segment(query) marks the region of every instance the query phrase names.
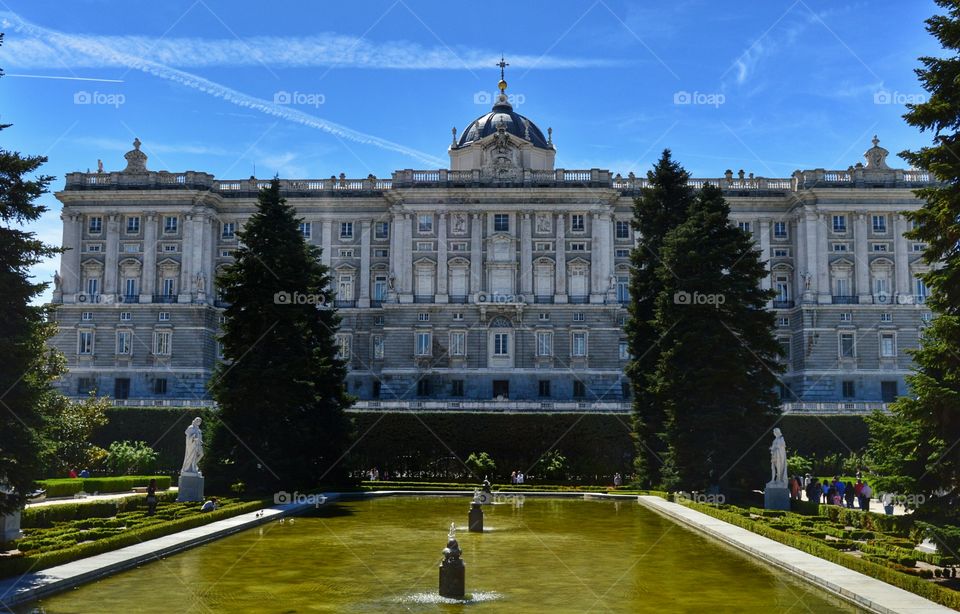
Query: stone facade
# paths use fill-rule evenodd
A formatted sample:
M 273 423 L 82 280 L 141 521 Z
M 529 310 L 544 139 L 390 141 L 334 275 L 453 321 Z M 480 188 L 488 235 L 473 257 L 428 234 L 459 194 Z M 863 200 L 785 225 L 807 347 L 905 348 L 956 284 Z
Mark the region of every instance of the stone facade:
M 304 237 L 322 247 L 322 261 L 329 266 L 343 320 L 339 335 L 350 364 L 349 389 L 366 406 L 400 405 L 476 408 L 499 398 L 540 406 L 583 405 L 619 410 L 627 408 L 625 321 L 630 252 L 636 238 L 630 224 L 633 201 L 647 180 L 598 170 L 553 169 L 554 145 L 528 119 L 513 112 L 502 93 L 491 112 L 475 121 L 450 148 L 451 170 L 398 170 L 390 178 L 282 180 L 282 194 L 302 218 Z M 94 389 L 129 402 L 205 402 L 205 386 L 218 359 L 217 335 L 222 311 L 215 285 L 217 271 L 231 262 L 238 231 L 254 210 L 260 180 L 223 180 L 202 172 L 149 171 L 137 140 L 123 172 L 70 173 L 61 192 L 64 253 L 54 295 L 59 333 L 52 343 L 67 356 L 70 370 L 62 386 L 72 396 Z M 923 305 L 927 290 L 915 277 L 925 269 L 919 245 L 906 240 L 903 212 L 921 206 L 911 190 L 929 182 L 925 173 L 889 168 L 876 138 L 863 163 L 843 171 L 805 170 L 777 180 L 727 171 L 722 178 L 690 180 L 718 184 L 731 204 L 733 220 L 751 231 L 772 272 L 763 285 L 776 290 L 777 335 L 789 350 L 783 393 L 786 401 L 880 403 L 905 392 L 904 378 L 912 364 L 905 351 L 914 347 L 929 312 Z M 299 300 L 291 287 L 287 300 Z

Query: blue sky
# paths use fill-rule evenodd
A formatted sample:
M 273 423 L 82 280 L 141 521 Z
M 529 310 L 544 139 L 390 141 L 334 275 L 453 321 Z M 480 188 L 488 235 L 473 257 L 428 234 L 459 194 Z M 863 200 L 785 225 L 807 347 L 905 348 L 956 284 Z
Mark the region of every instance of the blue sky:
M 727 168 L 782 178 L 799 168 L 844 169 L 860 160 L 874 133 L 891 152 L 918 147 L 929 140 L 902 121 L 903 102 L 924 96 L 913 73 L 919 55 L 939 53 L 939 47 L 925 31 L 923 21 L 937 10 L 931 0 L 816 1 L 812 0 L 625 2 L 620 1 L 481 3 L 396 0 L 348 3 L 175 0 L 141 2 L 1 0 L 0 17 L 6 41 L 0 51 L 0 121 L 15 125 L 2 133 L 2 147 L 50 157 L 43 171 L 58 177 L 52 188 L 61 189 L 66 171 L 94 169 L 101 158 L 107 171 L 121 169 L 134 136 L 141 138 L 151 170 L 199 170 L 225 178 L 270 177 L 386 176 L 400 168 L 435 168 L 445 163 L 452 126 L 461 129 L 488 109 L 500 72 L 494 65 L 502 52 L 507 59 L 506 79 L 517 110 L 553 133 L 559 167 L 645 172 L 665 146 L 697 177 L 718 177 Z M 51 210 L 34 229 L 49 242 L 60 242 L 58 201 L 50 194 L 42 200 Z M 52 261 L 36 267 L 37 278 L 50 279 L 56 264 Z

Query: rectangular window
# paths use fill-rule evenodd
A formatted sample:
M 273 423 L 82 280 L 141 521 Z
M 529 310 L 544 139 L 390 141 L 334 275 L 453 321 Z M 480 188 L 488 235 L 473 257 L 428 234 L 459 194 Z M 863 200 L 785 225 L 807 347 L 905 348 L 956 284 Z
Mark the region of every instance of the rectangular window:
M 87 293 L 91 295 L 99 295 L 99 278 L 89 278 L 87 281 Z
M 380 398 L 381 394 L 381 381 L 372 381 L 372 387 L 371 394 L 372 398 L 376 399 Z
M 626 221 L 619 220 L 615 222 L 615 235 L 617 239 L 630 239 L 630 222 Z
M 881 381 L 881 397 L 882 401 L 887 403 L 895 401 L 898 394 L 898 386 L 897 381 Z
M 176 244 L 164 244 L 162 250 L 163 248 L 163 252 L 168 253 L 174 253 L 178 252 L 178 245 Z
M 847 252 L 848 250 L 848 245 L 845 243 L 834 243 L 832 247 L 834 252 Z
M 389 250 L 387 249 L 379 248 L 374 250 L 373 254 L 375 258 L 389 258 Z
M 337 358 L 341 360 L 349 360 L 351 357 L 351 336 L 347 334 L 337 334 L 335 340 L 338 347 Z
M 133 278 L 129 278 L 124 280 L 124 292 L 125 296 L 130 297 L 136 296 L 138 294 L 137 289 L 137 280 Z
M 340 222 L 340 239 L 353 239 L 353 222 Z
M 302 235 L 304 239 L 310 239 L 312 235 L 312 222 L 303 222 L 299 224 L 299 231 L 301 235 Z
M 781 222 L 774 222 L 774 237 L 778 239 L 786 239 L 788 236 L 788 227 L 786 222 L 779 221 Z
M 839 335 L 839 349 L 841 358 L 854 358 L 855 354 L 854 335 L 851 333 L 843 333 Z
M 852 313 L 848 312 L 841 312 L 839 316 L 841 322 L 851 322 L 852 320 Z
M 571 242 L 570 245 L 570 251 L 581 252 L 586 251 L 586 242 Z
M 773 252 L 774 257 L 789 257 L 789 250 L 784 248 L 777 248 L 779 249 L 774 249 Z
M 418 321 L 422 322 L 426 322 L 430 320 L 430 314 L 425 312 L 420 312 L 422 313 L 418 313 Z
M 895 335 L 892 333 L 882 333 L 880 340 L 880 356 L 886 358 L 892 358 L 896 356 L 896 348 Z
M 167 392 L 167 378 L 156 378 L 153 383 L 153 391 L 155 395 L 165 395 Z
M 433 251 L 433 243 L 428 241 L 426 242 L 416 242 L 416 251 Z
M 354 256 L 354 250 L 352 249 L 340 249 L 338 253 L 340 258 L 353 258 Z
M 222 239 L 233 239 L 235 236 L 235 222 L 226 222 L 222 224 L 222 230 L 221 235 Z
M 574 312 L 573 317 L 573 321 L 576 322 L 583 322 L 584 320 L 584 313 L 582 312 Z
M 431 233 L 433 230 L 433 214 L 419 214 L 418 217 L 418 233 Z
M 892 314 L 888 313 L 882 313 L 881 316 L 880 321 L 883 322 L 888 322 L 886 323 L 892 322 Z
M 158 315 L 158 321 L 164 322 L 170 320 L 170 316 L 169 312 L 159 312 Z
M 140 229 L 140 217 L 136 216 L 127 218 L 127 223 L 126 230 L 127 234 L 138 234 Z
M 416 342 L 415 347 L 416 356 L 429 356 L 431 353 L 431 333 L 427 332 L 417 332 L 415 338 Z
M 173 234 L 178 231 L 178 216 L 164 216 L 164 233 Z
M 92 312 L 82 312 L 81 316 L 81 320 L 84 321 L 88 321 L 92 320 Z
M 914 283 L 915 291 L 915 295 L 917 302 L 925 302 L 928 295 L 928 289 L 923 279 L 919 278 L 915 278 Z
M 509 232 L 509 214 L 501 214 L 497 213 L 499 214 L 494 214 L 494 232 Z
M 572 334 L 571 347 L 571 355 L 575 357 L 585 357 L 587 349 L 587 337 L 585 332 L 576 332 Z
M 373 358 L 376 360 L 382 360 L 384 357 L 384 340 L 382 335 L 375 335 L 372 337 L 373 349 Z
M 842 383 L 842 395 L 844 399 L 851 399 L 855 397 L 855 390 L 854 381 L 848 380 L 844 380 Z
M 168 331 L 156 331 L 154 334 L 154 354 L 158 356 L 169 356 L 171 353 L 172 332 Z
M 385 239 L 389 237 L 389 222 L 376 222 L 374 226 L 375 236 L 376 239 Z
M 234 250 L 230 250 L 228 249 L 226 250 L 221 250 L 220 255 L 220 257 L 227 258 L 232 258 L 234 255 Z
M 131 319 L 131 312 L 120 312 L 120 316 L 119 317 L 120 321 L 130 321 Z
M 571 214 L 570 221 L 571 231 L 576 232 L 583 232 L 585 229 L 585 216 L 582 214 Z
M 888 252 L 888 245 L 885 243 L 873 243 L 872 246 L 872 252 Z
M 886 215 L 872 215 L 872 226 L 874 234 L 885 234 L 887 230 L 887 219 Z
M 456 397 L 464 397 L 464 380 L 459 379 L 457 380 L 451 380 L 451 396 Z
M 542 398 L 549 398 L 551 395 L 551 384 L 550 380 L 538 380 L 538 396 Z
M 778 326 L 783 327 L 787 327 L 790 325 L 790 321 L 789 317 L 780 317 L 777 322 Z
M 834 233 L 845 233 L 847 228 L 846 215 L 832 215 L 832 227 Z
M 751 223 L 749 222 L 738 222 L 738 226 L 740 230 L 749 233 L 751 232 Z
M 630 255 L 630 250 L 628 249 L 619 249 L 615 250 L 615 257 L 618 258 L 628 258 Z
M 630 356 L 628 342 L 619 342 L 618 349 L 618 355 L 620 360 L 629 360 Z
M 461 312 L 454 312 L 452 315 L 452 319 L 455 321 L 463 321 L 464 319 L 464 314 Z
M 553 334 L 550 332 L 543 332 L 541 331 L 536 333 L 537 351 L 537 356 L 544 357 L 552 356 L 553 352 Z
M 510 348 L 510 337 L 509 333 L 496 333 L 494 336 L 494 356 L 509 356 Z
M 88 228 L 89 234 L 100 234 L 102 231 L 102 217 L 98 216 L 94 216 L 89 218 L 89 223 Z
M 576 380 L 573 383 L 573 397 L 579 399 L 583 399 L 586 395 L 586 386 L 582 381 Z
M 467 242 L 452 242 L 449 247 L 450 251 L 457 252 L 467 252 Z
M 78 332 L 78 346 L 77 353 L 83 355 L 89 355 L 93 353 L 94 341 L 94 332 L 90 331 L 82 330 Z
M 430 380 L 426 379 L 421 379 L 417 381 L 417 396 L 429 396 L 430 392 Z
M 782 353 L 782 357 L 785 361 L 789 361 L 791 357 L 791 341 L 789 337 L 778 337 L 777 340 L 781 347 Z
M 102 244 L 96 243 L 86 244 L 86 251 L 94 253 L 102 252 Z
M 92 392 L 96 393 L 96 382 L 95 378 L 86 377 L 82 377 L 78 379 L 77 393 L 80 395 L 87 396 Z
M 450 332 L 450 354 L 453 356 L 461 357 L 465 355 L 466 349 L 466 332 L 463 331 Z
M 164 296 L 173 296 L 175 293 L 175 280 L 172 278 L 164 278 L 162 284 L 162 292 Z
M 550 319 L 550 314 L 545 312 L 542 312 L 538 314 L 538 320 L 541 321 L 549 321 Z
M 116 354 L 121 355 L 129 355 L 131 351 L 132 331 L 118 331 L 116 334 Z

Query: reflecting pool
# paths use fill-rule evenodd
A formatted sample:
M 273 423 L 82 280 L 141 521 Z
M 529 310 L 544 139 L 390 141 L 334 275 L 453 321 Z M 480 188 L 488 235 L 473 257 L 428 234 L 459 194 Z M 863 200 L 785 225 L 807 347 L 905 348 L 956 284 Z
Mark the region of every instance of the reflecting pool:
M 20 608 L 25 613 L 40 605 L 46 613 L 115 612 L 279 612 L 590 612 L 850 612 L 858 610 L 824 591 L 662 517 L 634 502 L 530 498 L 485 506 L 485 533 L 467 533 L 467 497 L 388 497 L 329 504 L 311 514 L 258 527 Z M 466 565 L 468 604 L 437 599 L 438 567 L 450 523 L 454 521 Z

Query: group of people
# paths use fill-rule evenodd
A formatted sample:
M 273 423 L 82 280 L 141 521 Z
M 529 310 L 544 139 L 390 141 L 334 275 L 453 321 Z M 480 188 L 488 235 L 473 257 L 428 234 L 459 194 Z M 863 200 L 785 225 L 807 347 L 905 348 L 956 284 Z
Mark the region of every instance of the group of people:
M 89 478 L 91 473 L 86 469 L 82 469 L 79 473 L 74 469 L 70 469 L 68 474 L 69 478 Z
M 511 474 L 511 484 L 523 484 L 525 480 L 525 476 L 522 472 L 518 471 L 513 471 Z
M 388 471 L 384 470 L 382 474 L 378 468 L 375 467 L 367 470 L 366 474 L 369 481 L 379 481 L 381 480 L 388 481 L 390 478 Z
M 807 474 L 803 476 L 794 476 L 788 481 L 792 499 L 800 501 L 802 493 L 806 493 L 807 501 L 854 508 L 854 502 L 861 510 L 869 511 L 870 501 L 873 494 L 872 488 L 864 481 L 858 478 L 855 483 L 849 481 L 843 482 L 837 475 L 831 480 L 820 482 L 819 478 Z

